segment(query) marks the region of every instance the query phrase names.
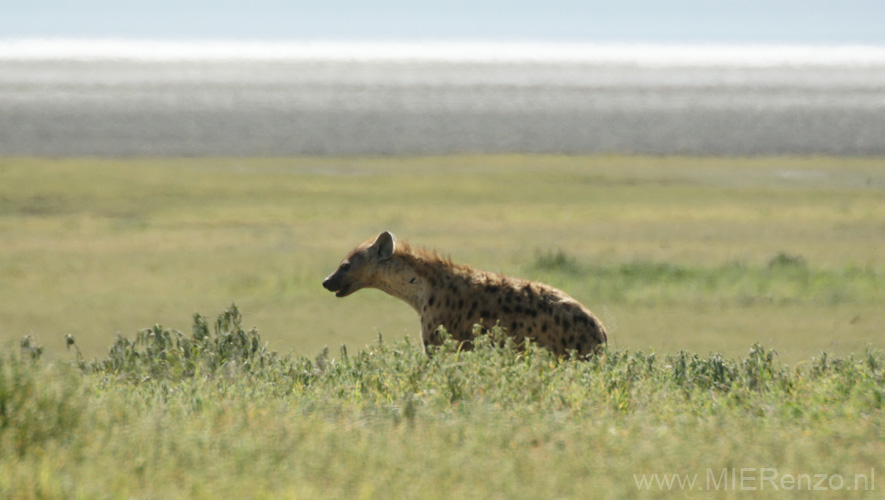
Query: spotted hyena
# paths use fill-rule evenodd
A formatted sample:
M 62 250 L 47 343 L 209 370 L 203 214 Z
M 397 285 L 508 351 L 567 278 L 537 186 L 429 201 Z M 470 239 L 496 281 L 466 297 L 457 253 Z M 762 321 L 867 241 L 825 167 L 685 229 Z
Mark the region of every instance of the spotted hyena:
M 604 326 L 590 311 L 564 292 L 547 285 L 477 270 L 467 266 L 455 264 L 449 259 L 430 251 L 414 248 L 405 243 L 397 243 L 392 233 L 384 232 L 360 245 L 345 258 L 336 271 L 324 280 L 323 287 L 342 298 L 365 287 L 379 289 L 406 302 L 416 310 L 421 319 L 423 341 L 425 345 L 438 345 L 440 340 L 436 330 L 441 326 L 455 338 L 469 346 L 476 324 L 486 329 L 498 323 L 507 334 L 519 341 L 528 337 L 560 356 L 573 349 L 580 355 L 589 355 L 607 342 Z

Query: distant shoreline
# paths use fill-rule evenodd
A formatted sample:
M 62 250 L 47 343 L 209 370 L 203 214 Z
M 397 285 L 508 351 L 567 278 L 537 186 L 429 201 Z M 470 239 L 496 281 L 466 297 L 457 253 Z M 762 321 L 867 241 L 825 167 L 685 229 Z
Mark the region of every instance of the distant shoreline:
M 642 65 L 636 62 L 641 51 L 636 45 L 600 62 L 550 61 L 490 62 L 478 51 L 472 60 L 446 60 L 438 54 L 420 59 L 390 59 L 294 59 L 229 58 L 232 48 L 215 46 L 217 59 L 187 59 L 200 51 L 176 53 L 179 59 L 168 60 L 174 45 L 142 59 L 114 59 L 112 52 L 93 58 L 76 46 L 69 48 L 84 58 L 54 59 L 52 46 L 8 58 L 14 46 L 0 44 L 0 156 L 165 156 L 416 155 L 462 153 L 730 155 L 802 155 L 885 156 L 885 51 L 857 52 L 858 65 L 822 52 L 818 64 L 760 62 L 780 60 L 790 52 L 753 53 L 757 59 L 740 59 L 737 52 L 714 63 L 697 55 L 688 65 L 689 49 L 668 49 L 682 56 Z M 120 46 L 120 54 L 133 54 L 133 47 Z
M 339 41 L 152 40 L 148 39 L 89 38 L 0 38 L 0 61 L 40 61 L 63 60 L 88 61 L 150 61 L 163 62 L 186 61 L 353 61 L 381 62 L 388 61 L 413 62 L 532 63 L 619 64 L 658 67 L 729 66 L 740 67 L 805 66 L 885 66 L 885 45 L 843 44 L 781 44 L 747 43 L 742 44 L 638 43 L 499 42 L 481 41 L 411 41 L 405 42 Z

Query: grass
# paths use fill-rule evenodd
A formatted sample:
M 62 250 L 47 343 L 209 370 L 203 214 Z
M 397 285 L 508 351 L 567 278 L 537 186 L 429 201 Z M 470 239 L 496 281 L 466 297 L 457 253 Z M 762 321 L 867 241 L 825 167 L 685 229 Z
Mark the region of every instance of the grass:
M 0 499 L 185 498 L 744 498 L 807 498 L 823 475 L 826 498 L 880 498 L 885 476 L 885 354 L 882 341 L 885 295 L 885 168 L 881 159 L 454 156 L 427 158 L 180 159 L 176 160 L 0 159 L 0 319 Z M 409 307 L 377 291 L 365 291 L 339 301 L 319 285 L 354 245 L 384 229 L 480 268 L 546 281 L 580 299 L 602 318 L 611 334 L 607 351 L 588 362 L 559 360 L 534 346 L 519 352 L 488 337 L 469 353 L 448 344 L 426 357 L 415 335 L 418 323 Z M 238 303 L 213 319 L 192 312 L 220 310 Z
M 774 352 L 755 344 L 739 359 L 679 352 L 664 356 L 612 349 L 587 362 L 560 360 L 533 345 L 520 352 L 491 338 L 479 339 L 476 351 L 460 352 L 452 341 L 428 356 L 410 340 L 379 341 L 358 351 L 326 352 L 315 358 L 272 353 L 255 330 L 244 330 L 238 309 L 232 307 L 212 322 L 197 314 L 189 334 L 156 326 L 116 340 L 105 357 L 86 361 L 74 348 L 64 361 L 46 362 L 33 341 L 0 356 L 0 489 L 3 498 L 491 498 L 599 498 L 692 497 L 743 498 L 751 487 L 755 498 L 806 498 L 814 484 L 777 490 L 759 479 L 760 470 L 777 471 L 778 478 L 826 474 L 830 490 L 826 498 L 878 498 L 882 489 L 885 352 L 870 350 L 851 358 L 818 357 L 797 367 L 784 364 Z M 655 474 L 700 477 L 692 489 L 645 483 Z M 743 468 L 756 478 L 737 483 L 722 483 L 721 472 Z
M 682 350 L 738 356 L 755 341 L 777 350 L 788 363 L 806 360 L 824 350 L 834 355 L 847 355 L 881 343 L 885 233 L 885 170 L 881 159 L 807 158 L 690 158 L 518 156 L 449 156 L 408 158 L 173 159 L 0 159 L 0 342 L 13 342 L 28 334 L 44 342 L 49 356 L 63 352 L 65 334 L 73 334 L 87 358 L 102 355 L 117 333 L 130 333 L 155 323 L 186 325 L 193 311 L 213 311 L 236 301 L 247 313 L 245 323 L 261 326 L 273 350 L 311 355 L 326 346 L 365 345 L 379 332 L 394 339 L 417 332 L 419 323 L 409 307 L 377 291 L 365 291 L 339 302 L 319 285 L 354 245 L 381 230 L 391 230 L 400 238 L 450 254 L 455 261 L 550 283 L 577 297 L 605 321 L 614 347 L 667 353 Z

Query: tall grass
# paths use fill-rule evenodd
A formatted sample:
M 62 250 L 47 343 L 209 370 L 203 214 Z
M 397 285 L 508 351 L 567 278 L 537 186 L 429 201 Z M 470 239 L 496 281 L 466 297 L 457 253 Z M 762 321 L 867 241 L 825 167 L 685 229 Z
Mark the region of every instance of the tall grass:
M 882 468 L 885 391 L 885 351 L 869 350 L 858 356 L 834 357 L 823 353 L 798 367 L 783 364 L 775 351 L 754 344 L 741 359 L 684 352 L 665 354 L 610 349 L 587 361 L 560 359 L 532 344 L 520 350 L 500 339 L 500 331 L 478 338 L 473 351 L 461 352 L 452 340 L 428 354 L 408 339 L 376 342 L 363 349 L 324 350 L 316 358 L 272 353 L 255 329 L 245 330 L 236 306 L 211 321 L 196 314 L 189 334 L 155 325 L 131 338 L 119 337 L 104 357 L 88 360 L 74 354 L 70 361 L 45 361 L 33 341 L 0 356 L 0 492 L 1 498 L 212 498 L 232 495 L 247 498 L 448 498 L 452 496 L 531 498 L 635 497 L 643 494 L 634 483 L 633 473 L 702 472 L 707 468 L 772 467 L 798 472 L 847 475 Z M 874 498 L 875 491 L 851 491 L 851 498 Z M 784 491 L 761 491 L 763 497 L 780 498 Z M 718 494 L 737 497 L 741 490 Z

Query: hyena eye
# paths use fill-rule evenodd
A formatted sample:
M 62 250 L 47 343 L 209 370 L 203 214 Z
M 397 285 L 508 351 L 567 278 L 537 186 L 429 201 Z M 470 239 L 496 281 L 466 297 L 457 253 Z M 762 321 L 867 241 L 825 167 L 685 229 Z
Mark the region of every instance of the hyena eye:
M 346 272 L 350 270 L 351 264 L 349 263 L 343 263 L 340 267 L 341 271 Z

